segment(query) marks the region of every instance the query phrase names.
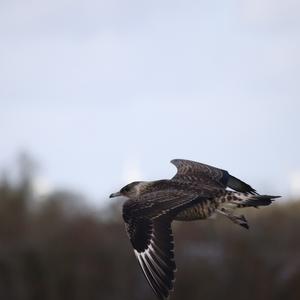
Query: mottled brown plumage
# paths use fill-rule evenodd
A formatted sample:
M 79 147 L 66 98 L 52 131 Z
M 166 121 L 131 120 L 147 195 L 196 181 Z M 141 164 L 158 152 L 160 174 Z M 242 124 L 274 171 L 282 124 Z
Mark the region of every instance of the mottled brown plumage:
M 118 192 L 110 195 L 112 197 L 125 196 L 129 199 L 123 204 L 123 215 L 127 233 L 134 249 L 135 254 L 139 262 L 145 276 L 153 290 L 159 299 L 168 298 L 170 292 L 173 288 L 176 267 L 174 259 L 174 245 L 171 224 L 172 220 L 186 221 L 209 218 L 214 213 L 223 214 L 233 222 L 249 229 L 245 216 L 233 215 L 234 208 L 251 206 L 255 207 L 269 205 L 276 196 L 260 195 L 249 185 L 231 175 L 227 171 L 196 162 L 187 160 L 176 159 L 171 161 L 177 168 L 177 173 L 172 179 L 147 182 L 133 182 L 124 187 Z M 227 186 L 233 190 L 226 190 Z

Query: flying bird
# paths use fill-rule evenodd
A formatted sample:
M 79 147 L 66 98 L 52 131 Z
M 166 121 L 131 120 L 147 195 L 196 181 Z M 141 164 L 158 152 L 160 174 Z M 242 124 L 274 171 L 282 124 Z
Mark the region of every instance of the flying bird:
M 233 214 L 236 208 L 266 206 L 272 203 L 273 199 L 281 196 L 259 195 L 250 185 L 231 175 L 227 171 L 193 161 L 180 159 L 175 159 L 170 162 L 177 167 L 177 172 L 174 178 L 154 181 L 135 181 L 123 187 L 119 192 L 111 194 L 110 197 L 124 196 L 128 198 L 123 205 L 123 217 L 127 233 L 134 249 L 135 255 L 149 284 L 159 299 L 167 299 L 174 286 L 176 266 L 174 258 L 174 241 L 171 226 L 172 220 L 187 221 L 207 218 L 215 214 L 222 214 L 235 223 L 247 229 L 249 228 L 246 218 L 242 215 Z

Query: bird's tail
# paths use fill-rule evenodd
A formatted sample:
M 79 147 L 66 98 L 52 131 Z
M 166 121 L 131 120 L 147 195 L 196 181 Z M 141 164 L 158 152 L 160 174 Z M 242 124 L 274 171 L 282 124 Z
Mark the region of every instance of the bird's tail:
M 267 206 L 271 204 L 275 199 L 281 197 L 281 196 L 262 195 L 256 194 L 244 193 L 234 192 L 233 200 L 229 202 L 236 204 L 238 208 L 239 207 L 254 207 L 258 208 L 260 206 Z

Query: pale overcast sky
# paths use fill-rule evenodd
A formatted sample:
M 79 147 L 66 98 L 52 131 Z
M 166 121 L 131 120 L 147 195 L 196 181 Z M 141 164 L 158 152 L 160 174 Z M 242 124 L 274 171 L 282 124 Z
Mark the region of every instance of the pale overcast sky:
M 172 176 L 176 169 L 168 162 L 174 158 L 184 158 L 196 160 L 229 170 L 234 175 L 246 181 L 263 193 L 291 196 L 300 195 L 300 143 L 299 139 L 300 117 L 300 2 L 295 0 L 243 0 L 213 1 L 209 0 L 161 1 L 114 0 L 110 1 L 92 0 L 0 1 L 0 165 L 0 169 L 11 168 L 19 152 L 26 149 L 41 165 L 36 180 L 37 189 L 65 187 L 81 191 L 95 203 L 103 203 L 109 194 L 133 179 L 153 180 Z

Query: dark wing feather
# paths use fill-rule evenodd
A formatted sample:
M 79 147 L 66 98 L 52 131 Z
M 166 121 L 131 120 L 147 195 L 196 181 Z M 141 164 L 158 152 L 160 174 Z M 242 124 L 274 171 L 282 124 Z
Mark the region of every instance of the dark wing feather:
M 135 254 L 146 278 L 151 287 L 159 299 L 164 299 L 168 297 L 171 290 L 173 289 L 174 275 L 176 268 L 174 257 L 174 246 L 173 237 L 171 229 L 171 220 L 165 216 L 163 217 L 152 220 L 144 218 L 131 218 L 126 220 L 126 229 L 130 240 L 134 249 Z
M 200 201 L 204 198 L 208 199 L 211 195 L 203 193 L 203 195 L 200 195 L 193 192 L 185 191 L 178 189 L 173 188 L 168 190 L 159 190 L 147 193 L 142 195 L 137 199 L 130 199 L 125 202 L 123 206 L 123 215 L 125 222 L 127 217 L 137 217 L 141 216 L 149 218 L 155 218 L 159 217 L 163 215 L 170 214 L 174 213 L 190 204 Z
M 174 260 L 173 244 L 173 239 L 171 227 L 172 216 L 177 214 L 179 210 L 183 209 L 196 202 L 201 201 L 202 197 L 189 192 L 173 189 L 168 190 L 154 191 L 140 196 L 139 199 L 130 199 L 125 202 L 123 206 L 123 215 L 128 235 L 134 249 L 135 254 L 146 278 L 155 293 L 160 299 L 164 299 L 168 297 L 169 291 L 173 288 L 174 274 L 176 267 Z
M 204 164 L 188 160 L 179 159 L 175 159 L 170 162 L 175 165 L 177 169 L 177 174 L 171 179 L 181 181 L 196 181 L 203 184 L 210 185 L 221 188 L 220 187 L 224 188 L 228 187 L 240 192 L 247 192 L 255 194 L 255 190 L 251 186 L 237 178 L 231 175 L 225 170 L 224 170 Z

